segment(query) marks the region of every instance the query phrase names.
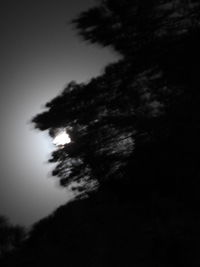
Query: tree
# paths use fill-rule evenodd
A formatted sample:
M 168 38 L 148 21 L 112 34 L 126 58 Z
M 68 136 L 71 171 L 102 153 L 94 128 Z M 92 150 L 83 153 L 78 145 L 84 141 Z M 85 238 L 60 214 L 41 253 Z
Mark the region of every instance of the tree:
M 169 38 L 168 42 L 173 42 L 178 36 L 183 34 L 198 23 L 199 17 L 199 5 L 197 0 L 179 0 L 175 1 L 165 0 L 161 0 L 157 1 L 153 0 L 146 1 L 130 0 L 117 1 L 113 0 L 106 0 L 104 1 L 98 1 L 102 4 L 81 14 L 74 22 L 83 38 L 93 43 L 97 43 L 105 46 L 110 45 L 124 55 L 132 56 L 142 49 L 152 49 L 154 44 L 158 50 L 158 41 L 159 41 L 166 37 Z
M 25 231 L 23 227 L 19 226 L 15 226 L 11 225 L 8 221 L 4 216 L 0 216 L 0 258 L 4 257 L 7 254 L 20 247 L 20 246 L 22 242 L 25 238 Z
M 197 1 L 147 1 L 108 1 L 101 1 L 99 7 L 93 8 L 79 16 L 74 22 L 83 37 L 87 40 L 105 45 L 111 45 L 124 56 L 119 62 L 107 66 L 103 74 L 86 84 L 78 84 L 71 82 L 65 89 L 62 94 L 45 105 L 49 110 L 36 116 L 33 120 L 37 128 L 44 130 L 49 129 L 51 134 L 57 128 L 66 128 L 73 142 L 54 152 L 51 161 L 59 163 L 52 173 L 59 177 L 62 185 L 67 186 L 74 182 L 80 184 L 80 189 L 84 191 L 96 187 L 97 183 L 101 184 L 112 179 L 122 181 L 126 184 L 127 180 L 133 180 L 130 171 L 138 168 L 138 158 L 145 147 L 159 147 L 160 143 L 164 143 L 167 149 L 169 145 L 169 140 L 174 138 L 175 129 L 182 133 L 183 128 L 176 129 L 184 123 L 184 128 L 191 127 L 191 119 L 198 108 L 198 76 L 199 54 L 198 50 L 199 42 L 199 5 Z M 184 112 L 187 105 L 189 113 Z M 127 164 L 133 167 L 127 169 Z M 192 125 L 195 127 L 196 120 Z
M 62 259 L 68 259 L 68 266 L 196 266 L 200 264 L 199 253 L 199 226 L 200 222 L 199 205 L 199 160 L 197 156 L 200 149 L 199 134 L 200 106 L 199 79 L 200 59 L 199 2 L 183 0 L 175 1 L 166 0 L 158 1 L 101 0 L 99 6 L 80 15 L 74 22 L 82 36 L 88 41 L 104 45 L 110 45 L 122 54 L 122 59 L 106 67 L 102 75 L 84 84 L 70 83 L 61 94 L 46 104 L 48 110 L 32 119 L 39 130 L 48 130 L 53 137 L 56 129 L 65 128 L 71 137 L 72 142 L 54 151 L 50 161 L 59 163 L 52 174 L 58 176 L 63 186 L 73 185 L 89 195 L 89 198 L 80 199 L 58 209 L 54 214 L 35 225 L 28 241 L 25 262 L 23 257 L 18 266 L 45 266 L 47 259 L 50 266 L 61 265 Z M 98 191 L 89 193 L 98 186 Z M 39 262 L 34 258 L 38 256 Z

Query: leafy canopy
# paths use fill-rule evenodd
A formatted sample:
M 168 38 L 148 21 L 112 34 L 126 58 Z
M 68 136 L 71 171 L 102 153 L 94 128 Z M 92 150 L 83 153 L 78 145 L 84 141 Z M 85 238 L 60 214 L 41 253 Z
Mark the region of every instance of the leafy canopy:
M 59 178 L 61 185 L 66 186 L 73 185 L 81 191 L 86 192 L 110 180 L 128 182 L 135 179 L 133 173 L 141 167 L 140 172 L 144 171 L 138 162 L 147 152 L 143 147 L 157 149 L 159 156 L 160 146 L 164 139 L 166 153 L 171 153 L 176 139 L 175 131 L 190 140 L 191 129 L 197 129 L 199 105 L 199 93 L 197 89 L 199 84 L 199 46 L 200 42 L 199 35 L 199 17 L 200 5 L 198 1 L 188 0 L 171 1 L 167 0 L 153 1 L 111 0 L 102 0 L 97 7 L 92 8 L 82 14 L 73 21 L 80 35 L 87 41 L 105 46 L 109 45 L 122 55 L 122 59 L 107 66 L 103 74 L 98 77 L 92 79 L 87 83 L 78 84 L 73 81 L 69 83 L 62 93 L 46 104 L 47 110 L 33 119 L 35 126 L 41 130 L 49 130 L 50 135 L 54 135 L 56 129 L 65 128 L 70 136 L 72 142 L 53 152 L 50 162 L 58 162 L 53 174 Z M 182 149 L 184 142 L 184 138 L 179 138 L 179 149 Z M 149 162 L 154 163 L 149 155 Z M 160 164 L 160 172 L 163 165 Z

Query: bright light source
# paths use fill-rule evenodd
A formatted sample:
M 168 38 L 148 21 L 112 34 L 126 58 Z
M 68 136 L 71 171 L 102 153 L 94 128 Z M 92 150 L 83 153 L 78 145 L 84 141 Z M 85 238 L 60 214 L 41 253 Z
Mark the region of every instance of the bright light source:
M 62 146 L 71 142 L 71 140 L 69 136 L 66 132 L 67 131 L 63 131 L 59 133 L 58 133 L 54 139 L 53 142 L 54 145 L 58 146 Z

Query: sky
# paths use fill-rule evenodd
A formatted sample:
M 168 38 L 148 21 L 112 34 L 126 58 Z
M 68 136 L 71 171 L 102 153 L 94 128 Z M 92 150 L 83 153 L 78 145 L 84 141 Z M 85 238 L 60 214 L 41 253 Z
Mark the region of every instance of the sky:
M 87 9 L 95 4 L 95 0 L 33 0 L 8 1 L 4 0 L 1 4 L 0 13 L 0 30 L 1 34 L 0 51 L 0 121 L 1 125 L 0 138 L 1 147 L 0 152 L 0 214 L 8 217 L 13 224 L 30 225 L 49 214 L 62 204 L 66 203 L 72 196 L 67 190 L 59 187 L 57 178 L 51 177 L 51 171 L 55 165 L 47 163 L 54 146 L 51 139 L 46 132 L 40 132 L 34 129 L 34 125 L 30 123 L 32 117 L 44 110 L 44 104 L 59 94 L 64 88 L 66 84 L 72 80 L 79 82 L 87 81 L 92 77 L 99 75 L 108 63 L 116 61 L 117 55 L 110 49 L 87 44 L 83 42 L 69 22 L 82 11 Z

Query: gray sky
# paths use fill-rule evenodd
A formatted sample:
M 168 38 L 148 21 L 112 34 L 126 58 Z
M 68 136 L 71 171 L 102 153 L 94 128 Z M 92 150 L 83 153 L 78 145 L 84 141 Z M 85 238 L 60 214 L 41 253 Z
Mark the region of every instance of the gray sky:
M 55 0 L 51 1 L 43 0 L 20 0 L 18 1 L 2 1 L 0 13 L 0 30 L 1 34 L 0 51 L 1 62 L 0 67 L 0 119 L 1 125 L 0 138 L 1 142 L 0 159 L 1 174 L 0 179 L 0 213 L 9 217 L 12 223 L 29 225 L 52 212 L 55 208 L 67 201 L 70 197 L 66 190 L 59 188 L 55 178 L 51 178 L 50 172 L 54 165 L 47 164 L 50 153 L 54 148 L 46 132 L 42 133 L 32 129 L 33 125 L 29 123 L 32 117 L 41 112 L 45 103 L 57 95 L 70 80 L 87 81 L 92 77 L 97 76 L 105 65 L 116 60 L 116 56 L 111 50 L 84 44 L 76 34 L 72 27 L 67 22 L 82 11 L 95 4 L 95 0 Z

